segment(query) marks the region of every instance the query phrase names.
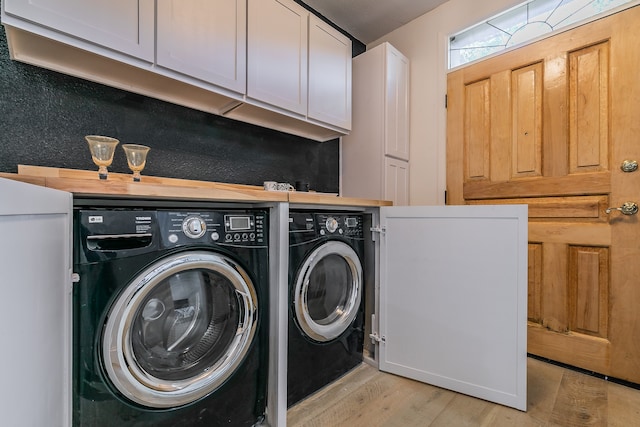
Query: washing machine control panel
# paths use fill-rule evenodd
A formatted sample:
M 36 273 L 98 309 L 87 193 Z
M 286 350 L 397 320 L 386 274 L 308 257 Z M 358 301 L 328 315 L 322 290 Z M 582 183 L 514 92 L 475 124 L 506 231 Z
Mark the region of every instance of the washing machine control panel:
M 197 243 L 212 243 L 255 246 L 267 244 L 266 230 L 266 214 L 258 212 L 232 211 L 200 211 L 196 212 L 178 211 L 158 211 L 158 218 L 165 245 L 170 246 Z
M 340 235 L 352 238 L 363 238 L 363 219 L 362 215 L 350 214 L 344 214 L 316 214 L 316 222 L 318 229 L 318 233 L 323 236 L 334 235 Z

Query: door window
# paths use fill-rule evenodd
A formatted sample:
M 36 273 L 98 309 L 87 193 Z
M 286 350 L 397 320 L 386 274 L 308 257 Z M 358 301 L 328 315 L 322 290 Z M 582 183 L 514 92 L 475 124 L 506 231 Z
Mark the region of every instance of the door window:
M 314 340 L 322 342 L 329 341 L 341 335 L 350 325 L 357 315 L 362 295 L 362 268 L 359 258 L 353 249 L 344 243 L 335 241 L 324 244 L 311 253 L 306 259 L 297 277 L 294 298 L 294 304 L 295 312 L 298 323 L 305 334 Z
M 105 327 L 103 338 L 103 356 L 107 373 L 116 388 L 133 401 L 149 407 L 173 407 L 192 402 L 215 390 L 233 373 L 250 347 L 257 323 L 257 302 L 254 288 L 246 273 L 229 258 L 206 251 L 175 255 L 155 264 L 138 276 L 122 293 L 112 308 Z

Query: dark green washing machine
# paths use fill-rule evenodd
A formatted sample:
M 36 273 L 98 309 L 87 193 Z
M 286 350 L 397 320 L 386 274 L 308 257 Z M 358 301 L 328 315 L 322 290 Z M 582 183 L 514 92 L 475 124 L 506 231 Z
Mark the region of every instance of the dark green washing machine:
M 257 426 L 264 422 L 267 390 L 268 349 L 268 213 L 265 209 L 185 206 L 175 204 L 168 207 L 78 206 L 74 213 L 74 271 L 77 275 L 73 295 L 73 425 L 85 427 L 120 426 Z

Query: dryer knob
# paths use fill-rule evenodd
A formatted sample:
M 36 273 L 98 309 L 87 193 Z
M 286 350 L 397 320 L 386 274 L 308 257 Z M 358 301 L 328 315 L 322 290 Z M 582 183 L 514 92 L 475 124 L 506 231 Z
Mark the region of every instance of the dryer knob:
M 329 217 L 326 221 L 325 225 L 328 232 L 330 233 L 334 233 L 337 229 L 339 225 L 338 221 L 334 218 L 333 217 Z
M 188 238 L 196 239 L 201 237 L 205 234 L 206 230 L 206 224 L 203 219 L 197 216 L 190 216 L 184 220 L 182 225 L 183 231 Z

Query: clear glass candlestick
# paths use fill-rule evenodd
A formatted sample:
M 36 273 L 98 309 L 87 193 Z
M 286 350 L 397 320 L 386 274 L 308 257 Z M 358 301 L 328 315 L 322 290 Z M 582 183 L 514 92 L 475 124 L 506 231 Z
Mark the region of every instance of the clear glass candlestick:
M 91 152 L 93 162 L 98 166 L 99 178 L 103 180 L 107 179 L 108 173 L 107 167 L 111 165 L 116 147 L 119 142 L 119 140 L 110 137 L 94 135 L 84 136 L 87 141 Z
M 146 160 L 147 154 L 150 149 L 151 148 L 143 145 L 133 144 L 123 144 L 123 148 L 126 155 L 129 168 L 133 171 L 133 182 L 140 182 L 141 178 L 141 174 L 140 173 L 144 168 L 146 164 Z

